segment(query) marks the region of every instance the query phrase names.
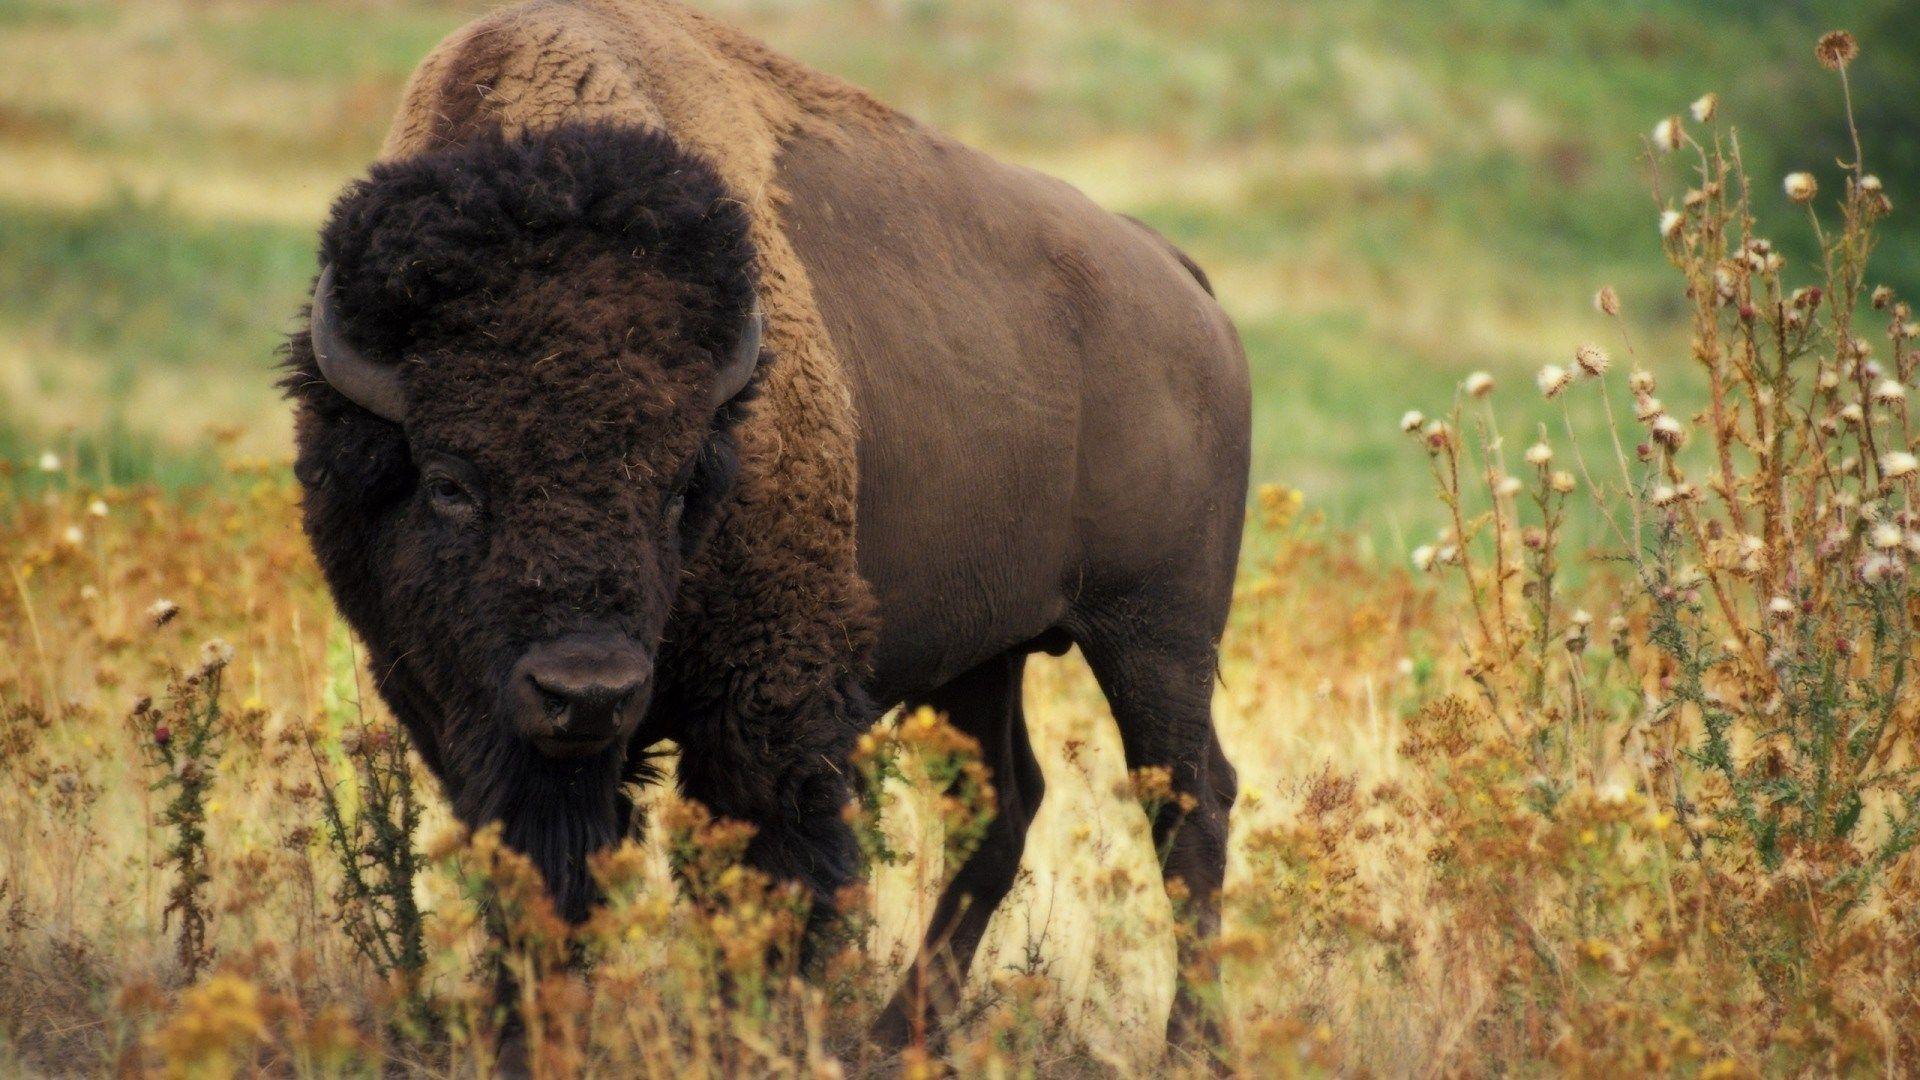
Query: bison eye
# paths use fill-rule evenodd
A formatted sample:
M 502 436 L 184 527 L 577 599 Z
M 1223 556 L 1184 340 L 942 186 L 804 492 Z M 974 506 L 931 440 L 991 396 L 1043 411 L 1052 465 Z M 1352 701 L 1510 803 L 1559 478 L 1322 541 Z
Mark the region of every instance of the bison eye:
M 430 473 L 424 480 L 425 492 L 432 509 L 441 516 L 456 520 L 464 520 L 471 517 L 476 509 L 475 500 L 466 487 L 453 477 L 444 473 Z

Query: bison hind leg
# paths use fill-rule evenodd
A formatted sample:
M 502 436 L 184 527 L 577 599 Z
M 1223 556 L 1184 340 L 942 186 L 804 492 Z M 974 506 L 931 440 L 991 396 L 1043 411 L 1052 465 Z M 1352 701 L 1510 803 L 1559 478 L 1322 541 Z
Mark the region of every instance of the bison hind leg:
M 1218 672 L 1218 638 L 1225 621 L 1230 585 L 1212 581 L 1181 590 L 1164 581 L 1077 613 L 1073 633 L 1111 706 L 1121 737 L 1128 771 L 1163 770 L 1170 790 L 1153 794 L 1152 837 L 1179 924 L 1179 974 L 1166 1034 L 1174 1048 L 1217 1066 L 1225 1047 L 1219 1020 L 1219 980 L 1212 945 L 1220 926 L 1220 898 L 1227 862 L 1229 814 L 1237 796 L 1237 776 L 1223 751 L 1213 723 L 1211 699 Z M 1231 582 L 1232 559 L 1222 559 L 1224 581 Z

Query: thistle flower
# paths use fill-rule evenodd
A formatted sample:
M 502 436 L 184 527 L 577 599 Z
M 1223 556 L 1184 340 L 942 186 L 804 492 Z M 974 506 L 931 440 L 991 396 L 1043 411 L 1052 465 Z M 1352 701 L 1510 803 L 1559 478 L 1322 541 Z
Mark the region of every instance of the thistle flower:
M 1434 545 L 1423 545 L 1414 549 L 1410 556 L 1416 569 L 1423 572 L 1430 572 L 1436 564 L 1437 550 Z
M 1890 286 L 1883 284 L 1873 288 L 1870 297 L 1872 306 L 1877 310 L 1883 310 L 1887 308 L 1893 297 L 1893 291 Z
M 1795 606 L 1791 600 L 1782 596 L 1774 596 L 1768 604 L 1768 613 L 1776 618 L 1783 619 L 1790 618 L 1795 612 Z
M 1708 92 L 1695 100 L 1690 107 L 1691 114 L 1697 122 L 1704 124 L 1712 121 L 1717 113 L 1718 98 L 1716 93 Z
M 1659 220 L 1659 233 L 1663 239 L 1672 239 L 1679 234 L 1684 223 L 1684 217 L 1679 211 L 1669 209 L 1662 213 Z
M 1424 414 L 1417 410 L 1410 410 L 1402 415 L 1400 422 L 1400 431 L 1411 434 L 1417 432 L 1427 423 Z
M 1675 488 L 1669 485 L 1658 485 L 1651 494 L 1650 501 L 1654 507 L 1666 507 L 1678 500 L 1678 493 Z
M 1656 388 L 1656 379 L 1652 372 L 1643 369 L 1632 372 L 1629 377 L 1629 388 L 1635 395 L 1651 395 Z
M 1500 496 L 1505 497 L 1516 495 L 1522 491 L 1524 486 L 1518 478 L 1507 476 L 1497 478 L 1493 486 L 1495 493 Z
M 1803 204 L 1809 202 L 1816 196 L 1818 188 L 1816 179 L 1811 173 L 1802 171 L 1787 174 L 1783 182 L 1784 191 L 1792 202 Z
M 1836 30 L 1824 34 L 1816 43 L 1815 56 L 1819 63 L 1831 70 L 1843 70 L 1860 54 L 1857 42 L 1849 32 L 1842 30 Z
M 1870 535 L 1870 543 L 1876 550 L 1888 551 L 1902 547 L 1904 543 L 1904 532 L 1893 524 L 1883 522 L 1875 526 Z
M 1655 147 L 1662 152 L 1669 152 L 1677 150 L 1684 144 L 1685 134 L 1682 120 L 1677 114 L 1663 119 L 1656 124 L 1652 136 Z
M 1536 467 L 1545 467 L 1553 460 L 1553 450 L 1546 442 L 1538 442 L 1529 447 L 1525 454 L 1526 462 Z
M 1859 403 L 1848 403 L 1839 410 L 1839 418 L 1847 424 L 1858 425 L 1864 423 L 1864 413 Z
M 1556 470 L 1551 476 L 1549 481 L 1551 487 L 1555 492 L 1563 495 L 1571 493 L 1575 489 L 1576 483 L 1573 474 L 1564 470 Z
M 1606 351 L 1596 344 L 1587 343 L 1579 346 L 1575 352 L 1576 366 L 1587 375 L 1595 377 L 1603 375 L 1610 365 L 1610 359 Z
M 1869 584 L 1878 584 L 1899 573 L 1902 567 L 1898 559 L 1881 553 L 1875 553 L 1866 557 L 1861 564 L 1861 578 Z
M 1869 195 L 1878 195 L 1883 193 L 1883 185 L 1877 175 L 1869 174 L 1862 177 L 1858 183 L 1859 190 L 1863 193 Z
M 1495 385 L 1493 377 L 1485 371 L 1476 371 L 1468 376 L 1462 383 L 1462 389 L 1469 396 L 1475 398 L 1484 398 L 1491 393 Z
M 1571 372 L 1557 365 L 1550 364 L 1542 367 L 1536 376 L 1536 382 L 1541 394 L 1550 399 L 1556 397 L 1571 383 L 1573 377 Z
M 1880 462 L 1882 475 L 1887 478 L 1899 478 L 1913 474 L 1920 465 L 1920 460 L 1914 453 L 1903 451 L 1893 451 L 1882 455 Z
M 235 648 L 223 639 L 215 638 L 204 643 L 201 650 L 202 670 L 210 673 L 222 669 L 232 661 L 235 655 Z
M 1621 310 L 1620 301 L 1616 291 L 1612 286 L 1608 285 L 1603 287 L 1596 292 L 1594 299 L 1595 308 L 1601 313 L 1608 316 L 1618 316 Z
M 1875 400 L 1884 403 L 1892 403 L 1902 401 L 1907 397 L 1907 388 L 1897 380 L 1889 378 L 1883 380 L 1874 387 L 1873 394 Z
M 1636 405 L 1636 419 L 1644 423 L 1650 423 L 1661 417 L 1664 413 L 1664 407 L 1659 398 L 1648 395 L 1637 398 Z
M 1653 437 L 1669 449 L 1678 449 L 1686 440 L 1686 431 L 1681 422 L 1669 415 L 1663 414 L 1654 419 L 1651 426 Z
M 175 618 L 180 612 L 180 606 L 175 602 L 169 599 L 162 598 L 157 600 L 146 609 L 146 617 L 153 627 L 159 628 L 164 626 Z

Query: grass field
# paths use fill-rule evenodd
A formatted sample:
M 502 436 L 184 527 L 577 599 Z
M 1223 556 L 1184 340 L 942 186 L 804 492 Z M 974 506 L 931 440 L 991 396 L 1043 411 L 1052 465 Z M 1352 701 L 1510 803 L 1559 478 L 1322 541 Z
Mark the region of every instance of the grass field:
M 1468 372 L 1493 374 L 1513 455 L 1546 423 L 1566 455 L 1561 408 L 1530 392 L 1535 370 L 1625 330 L 1677 403 L 1707 392 L 1687 353 L 1691 306 L 1662 254 L 1641 157 L 1655 121 L 1716 90 L 1791 268 L 1814 264 L 1821 249 L 1777 177 L 1806 167 L 1833 193 L 1847 146 L 1836 87 L 1809 52 L 1820 31 L 1848 25 L 1866 48 L 1851 74 L 1870 163 L 1896 200 L 1920 192 L 1920 28 L 1896 2 L 1793 4 L 1483 0 L 1474 4 L 938 0 L 710 0 L 704 7 L 978 145 L 1057 174 L 1165 231 L 1207 268 L 1246 342 L 1255 380 L 1257 519 L 1216 712 L 1245 794 L 1235 816 L 1225 1015 L 1246 1073 L 1672 1070 L 1686 1075 L 1913 1070 L 1911 966 L 1888 958 L 1869 987 L 1855 946 L 1721 968 L 1718 895 L 1746 897 L 1752 869 L 1689 868 L 1648 749 L 1594 720 L 1592 760 L 1547 759 L 1434 711 L 1475 652 L 1460 603 L 1400 569 L 1445 520 L 1424 455 L 1397 426 L 1408 408 L 1444 413 Z M 458 1074 L 480 1067 L 467 1042 L 412 1042 L 383 1023 L 397 1006 L 339 924 L 339 874 L 320 829 L 311 736 L 330 776 L 368 767 L 339 737 L 363 723 L 355 656 L 297 533 L 286 411 L 273 388 L 273 354 L 312 276 L 314 232 L 332 197 L 373 155 L 409 70 L 440 36 L 492 5 L 361 0 L 0 0 L 0 674 L 0 1072 L 187 1070 Z M 1128 1073 L 1155 1066 L 1174 965 L 1169 912 L 1105 709 L 1076 657 L 1029 674 L 1035 737 L 1050 786 L 1020 884 L 977 967 L 988 1005 L 950 1063 L 964 1072 Z M 858 1012 L 773 986 L 761 1010 L 704 1031 L 673 996 L 705 961 L 643 942 L 607 966 L 629 997 L 599 991 L 578 1013 L 612 1025 L 623 999 L 660 1027 L 571 1049 L 570 1067 L 666 1072 L 893 1070 L 844 1030 Z M 168 782 L 127 703 L 163 688 L 215 636 L 237 650 L 222 675 L 228 730 L 204 802 L 213 975 L 186 986 L 167 898 Z M 941 874 L 937 801 L 904 788 L 887 826 L 922 854 L 878 874 L 872 951 L 885 982 Z M 469 988 L 461 871 L 442 857 L 416 890 L 440 913 L 430 987 L 444 1012 Z M 1920 230 L 1898 211 L 1882 225 L 1872 281 L 1920 293 Z M 1622 658 L 1610 702 L 1625 716 L 1687 666 Z M 1572 599 L 1653 634 L 1655 607 L 1630 609 L 1600 576 Z M 712 924 L 637 902 L 623 917 L 696 946 Z M 1857 909 L 1874 913 L 1885 957 L 1920 941 L 1910 919 L 1878 896 Z M 668 891 L 658 837 L 637 874 L 643 898 Z M 1742 936 L 1730 956 L 1786 955 L 1782 930 Z M 1605 429 L 1587 422 L 1572 443 L 1611 461 Z M 1595 514 L 1573 510 L 1570 547 L 1602 535 Z M 1591 302 L 1606 283 L 1624 301 L 1617 328 Z M 1542 812 L 1532 794 L 1559 770 L 1571 779 Z M 165 598 L 182 612 L 156 630 L 148 612 Z M 444 831 L 444 813 L 430 797 L 423 838 Z M 1581 720 L 1541 706 L 1542 731 Z M 1898 682 L 1888 710 L 1913 718 Z

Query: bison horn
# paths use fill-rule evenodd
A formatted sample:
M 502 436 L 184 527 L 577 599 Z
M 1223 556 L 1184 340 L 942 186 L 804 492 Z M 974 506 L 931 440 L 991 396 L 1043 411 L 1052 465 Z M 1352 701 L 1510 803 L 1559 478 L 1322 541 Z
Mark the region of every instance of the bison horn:
M 310 333 L 313 351 L 319 370 L 328 383 L 350 400 L 378 416 L 395 423 L 403 423 L 406 411 L 406 400 L 398 368 L 375 362 L 357 351 L 345 340 L 332 310 L 333 268 L 328 266 L 321 270 L 310 308 Z
M 712 391 L 711 406 L 716 409 L 730 402 L 746 388 L 756 370 L 760 357 L 765 320 L 757 296 L 742 328 L 739 342 L 717 371 Z

